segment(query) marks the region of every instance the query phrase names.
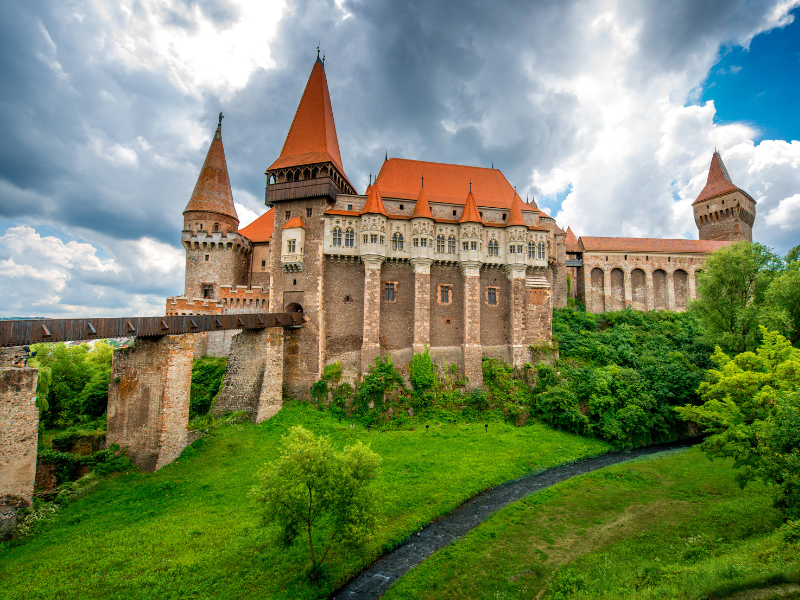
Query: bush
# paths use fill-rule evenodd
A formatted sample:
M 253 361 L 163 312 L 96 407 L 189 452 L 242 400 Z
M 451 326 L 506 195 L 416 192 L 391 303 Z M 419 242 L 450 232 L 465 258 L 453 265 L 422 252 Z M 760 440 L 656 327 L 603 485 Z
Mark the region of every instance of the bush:
M 227 358 L 220 358 L 205 356 L 193 361 L 190 397 L 190 419 L 208 414 L 219 391 L 223 380 L 227 364 Z

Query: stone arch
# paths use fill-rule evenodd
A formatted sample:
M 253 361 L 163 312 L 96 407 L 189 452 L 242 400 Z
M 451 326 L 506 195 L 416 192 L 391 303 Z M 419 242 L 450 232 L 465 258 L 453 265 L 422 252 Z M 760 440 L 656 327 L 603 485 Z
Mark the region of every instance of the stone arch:
M 663 310 L 667 309 L 667 274 L 663 269 L 658 269 L 653 272 L 653 308 L 657 310 Z
M 646 276 L 644 271 L 638 267 L 631 272 L 631 291 L 632 295 L 631 302 L 632 307 L 637 310 L 646 310 Z
M 590 310 L 593 312 L 605 312 L 604 270 L 596 266 L 591 272 L 590 277 L 591 288 L 590 299 Z
M 673 280 L 675 303 L 675 309 L 685 309 L 688 301 L 688 275 L 686 271 L 682 269 L 678 269 L 673 272 Z
M 623 270 L 619 268 L 613 268 L 610 275 L 611 291 L 611 305 L 608 309 L 613 311 L 624 310 L 626 306 L 625 289 L 625 275 Z
M 295 312 L 304 313 L 303 308 L 299 303 L 293 302 L 286 306 L 285 311 L 285 312 L 292 313 L 290 312 Z

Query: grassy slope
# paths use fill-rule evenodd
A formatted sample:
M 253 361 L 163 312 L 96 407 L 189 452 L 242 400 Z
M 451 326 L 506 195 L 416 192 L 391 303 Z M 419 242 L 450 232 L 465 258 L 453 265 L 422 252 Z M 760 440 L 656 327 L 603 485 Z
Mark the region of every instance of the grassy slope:
M 696 448 L 628 463 L 575 478 L 508 506 L 466 537 L 444 549 L 399 580 L 385 596 L 385 600 L 449 598 L 630 598 L 669 599 L 724 597 L 737 590 L 800 581 L 800 553 L 772 532 L 779 519 L 765 487 L 756 484 L 741 491 L 734 481 L 730 461 L 710 461 Z
M 0 598 L 105 598 L 309 598 L 324 595 L 373 560 L 383 549 L 395 545 L 416 529 L 487 487 L 529 472 L 609 450 L 607 443 L 558 432 L 538 424 L 517 428 L 504 424 L 490 424 L 488 435 L 482 426 L 431 426 L 430 430 L 367 433 L 360 425 L 354 429 L 302 404 L 285 407 L 276 417 L 260 425 L 242 424 L 219 428 L 207 437 L 201 450 L 188 449 L 179 460 L 155 474 L 123 474 L 102 483 L 90 495 L 67 506 L 51 523 L 22 543 L 0 545 Z M 281 436 L 289 426 L 300 423 L 317 433 L 328 434 L 342 446 L 362 438 L 383 458 L 382 474 L 378 482 L 385 524 L 376 541 L 361 554 L 333 554 L 328 582 L 311 588 L 302 576 L 308 560 L 303 546 L 281 551 L 267 544 L 248 493 L 254 482 L 254 473 L 275 455 Z

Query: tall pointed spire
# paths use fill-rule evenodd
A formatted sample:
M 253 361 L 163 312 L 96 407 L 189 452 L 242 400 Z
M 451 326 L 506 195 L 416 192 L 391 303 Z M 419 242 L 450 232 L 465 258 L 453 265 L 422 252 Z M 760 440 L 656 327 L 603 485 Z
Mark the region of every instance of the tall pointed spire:
M 522 199 L 517 195 L 515 189 L 515 194 L 513 198 L 506 226 L 522 226 L 527 227 L 522 214 Z
M 733 184 L 719 152 L 715 150 L 711 161 L 706 185 L 698 197 L 693 204 L 699 203 L 707 199 L 731 192 L 741 191 L 738 187 Z
M 427 218 L 433 220 L 433 216 L 428 201 L 424 186 L 424 179 L 423 184 L 420 189 L 419 195 L 411 218 Z
M 268 171 L 289 167 L 331 162 L 349 184 L 343 168 L 325 71 L 321 60 L 317 57 L 280 154 L 279 158 L 269 167 Z
M 360 214 L 379 214 L 386 215 L 386 211 L 383 204 L 382 197 L 379 190 L 377 182 L 370 186 L 368 193 L 367 201 L 363 209 Z
M 479 212 L 477 206 L 474 196 L 471 190 L 471 181 L 470 184 L 470 188 L 459 223 L 474 222 L 483 224 L 483 222 Z
M 221 134 L 221 117 L 220 123 L 217 127 L 206 157 L 191 197 L 184 211 L 184 216 L 191 212 L 215 213 L 235 220 L 234 229 L 238 228 L 238 216 L 234 205 Z

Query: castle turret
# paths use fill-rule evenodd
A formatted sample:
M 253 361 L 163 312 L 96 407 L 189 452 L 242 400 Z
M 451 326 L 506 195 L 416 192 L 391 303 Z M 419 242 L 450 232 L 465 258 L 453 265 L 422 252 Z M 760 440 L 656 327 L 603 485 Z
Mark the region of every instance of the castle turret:
M 370 186 L 366 203 L 361 213 L 361 238 L 360 253 L 363 261 L 382 261 L 386 255 L 387 215 L 377 183 Z
M 434 250 L 434 219 L 427 198 L 423 182 L 411 219 L 412 235 L 410 254 L 412 264 L 419 262 L 429 265 L 432 263 Z
M 734 185 L 719 153 L 715 151 L 712 157 L 707 182 L 700 194 L 693 204 L 693 209 L 700 240 L 737 241 L 752 241 L 752 230 L 756 213 L 756 202 L 748 193 Z
M 506 226 L 507 254 L 506 267 L 507 271 L 516 270 L 520 270 L 523 278 L 528 262 L 528 257 L 530 253 L 531 262 L 535 257 L 534 253 L 528 252 L 528 241 L 527 239 L 528 227 L 524 220 L 522 213 L 522 199 L 515 193 L 512 202 Z
M 470 185 L 470 190 L 468 194 L 462 214 L 459 220 L 460 230 L 460 240 L 461 244 L 460 253 L 460 262 L 469 264 L 479 268 L 483 258 L 482 245 L 484 223 L 478 210 L 475 198 Z
M 220 286 L 225 285 L 234 286 L 247 284 L 251 242 L 237 232 L 239 221 L 234 205 L 221 135 L 221 114 L 219 122 L 193 192 L 184 212 L 184 230 L 181 238 L 186 251 L 185 289 L 184 294 L 187 298 L 220 299 Z

